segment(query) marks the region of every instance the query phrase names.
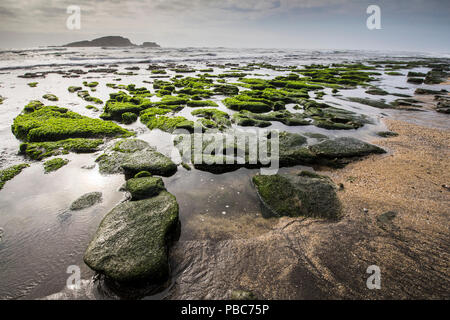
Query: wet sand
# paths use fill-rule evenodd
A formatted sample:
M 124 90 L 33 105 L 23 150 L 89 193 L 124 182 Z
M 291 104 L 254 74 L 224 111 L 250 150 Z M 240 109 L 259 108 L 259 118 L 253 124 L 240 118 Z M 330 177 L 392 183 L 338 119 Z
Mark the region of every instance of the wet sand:
M 171 260 L 173 266 L 174 284 L 167 295 L 168 299 L 218 299 L 229 298 L 230 290 L 241 289 L 252 291 L 260 299 L 425 299 L 450 298 L 450 243 L 449 239 L 450 191 L 444 185 L 450 185 L 450 130 L 433 129 L 395 120 L 384 120 L 389 129 L 398 133 L 398 137 L 372 141 L 390 151 L 384 155 L 374 155 L 340 169 L 321 172 L 329 175 L 337 184 L 342 183 L 345 188 L 338 193 L 344 207 L 344 217 L 338 222 L 330 222 L 314 219 L 294 218 L 283 218 L 268 232 L 256 238 L 218 241 L 181 241 L 172 249 Z M 381 290 L 369 290 L 365 284 L 369 275 L 365 272 L 370 265 L 378 265 L 381 270 Z M 392 221 L 381 221 L 376 218 L 388 211 L 394 211 L 397 215 Z

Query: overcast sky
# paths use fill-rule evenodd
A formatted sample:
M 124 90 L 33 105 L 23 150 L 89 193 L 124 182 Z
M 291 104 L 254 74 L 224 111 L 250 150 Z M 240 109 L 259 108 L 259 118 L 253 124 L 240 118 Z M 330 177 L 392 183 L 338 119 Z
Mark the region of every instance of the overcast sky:
M 126 0 L 0 0 L 0 47 L 7 48 L 56 45 L 108 35 L 119 35 L 127 37 L 133 42 L 139 44 L 145 41 L 155 41 L 164 46 L 205 46 L 289 48 L 403 50 L 433 52 L 450 52 L 450 0 L 394 0 L 377 1 L 355 0 Z M 366 9 L 371 3 L 381 7 L 381 30 L 368 30 L 366 23 L 368 16 Z M 81 9 L 81 30 L 67 30 L 66 21 L 69 16 L 66 12 L 68 5 L 78 5 Z

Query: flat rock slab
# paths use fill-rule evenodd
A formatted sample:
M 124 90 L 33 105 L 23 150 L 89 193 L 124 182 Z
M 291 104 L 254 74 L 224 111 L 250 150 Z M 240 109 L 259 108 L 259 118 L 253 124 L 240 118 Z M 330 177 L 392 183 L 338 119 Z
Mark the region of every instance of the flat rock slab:
M 332 219 L 336 219 L 340 217 L 341 213 L 341 204 L 337 196 L 335 184 L 326 176 L 318 175 L 307 171 L 303 171 L 296 175 L 291 174 L 277 175 L 257 175 L 253 177 L 253 182 L 257 190 L 259 196 L 264 206 L 269 211 L 265 215 L 280 217 L 284 216 L 297 217 L 295 216 L 318 217 Z
M 132 283 L 142 281 L 158 282 L 166 279 L 169 273 L 168 256 L 169 239 L 175 235 L 178 224 L 178 205 L 174 196 L 163 190 L 159 195 L 149 199 L 122 203 L 117 206 L 104 217 L 94 237 L 87 248 L 84 258 L 85 263 L 94 270 L 110 279 L 123 283 Z
M 81 210 L 92 206 L 98 203 L 102 202 L 102 192 L 93 192 L 85 194 L 73 202 L 70 207 L 70 210 Z

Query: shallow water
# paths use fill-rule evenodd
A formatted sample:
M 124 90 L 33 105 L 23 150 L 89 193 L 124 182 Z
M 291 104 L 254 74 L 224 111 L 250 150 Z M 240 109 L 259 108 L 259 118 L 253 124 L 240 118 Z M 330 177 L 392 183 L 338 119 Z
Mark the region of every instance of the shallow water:
M 70 154 L 62 157 L 70 160 L 68 165 L 51 174 L 44 174 L 42 162 L 31 162 L 31 166 L 5 185 L 0 192 L 0 226 L 3 230 L 3 238 L 0 244 L 0 299 L 39 298 L 63 290 L 68 276 L 66 270 L 69 265 L 80 265 L 83 279 L 89 280 L 93 274 L 81 259 L 103 216 L 127 196 L 119 190 L 124 181 L 123 175 L 101 175 L 96 167 L 87 170 L 81 167 L 95 165 L 95 159 L 101 152 L 94 154 Z M 70 86 L 80 86 L 83 80 L 98 81 L 100 86 L 91 95 L 106 101 L 110 93 L 118 91 L 104 86 L 117 78 L 122 78 L 121 84 L 132 84 L 152 88 L 146 81 L 151 81 L 149 71 L 145 70 L 149 63 L 176 62 L 197 68 L 204 67 L 209 63 L 237 63 L 264 62 L 281 65 L 304 65 L 312 63 L 326 63 L 360 61 L 390 57 L 407 60 L 413 53 L 393 53 L 389 55 L 374 52 L 352 51 L 332 51 L 204 48 L 122 49 L 77 49 L 48 48 L 37 50 L 0 51 L 0 95 L 7 98 L 0 107 L 0 168 L 27 161 L 17 153 L 20 143 L 12 134 L 10 128 L 13 120 L 30 100 L 39 99 L 46 93 L 52 93 L 59 97 L 59 102 L 46 103 L 69 108 L 78 113 L 96 118 L 100 113 L 84 109 L 88 103 L 66 90 Z M 275 221 L 263 218 L 259 201 L 251 183 L 251 177 L 260 170 L 243 169 L 219 175 L 193 169 L 189 171 L 179 166 L 177 174 L 163 179 L 169 192 L 175 195 L 180 207 L 181 232 L 180 241 L 198 239 L 222 239 L 254 237 L 270 229 Z M 368 97 L 379 100 L 379 96 L 367 96 L 362 88 L 340 91 L 341 96 L 331 96 L 331 89 L 327 89 L 323 101 L 341 108 L 367 115 L 374 122 L 356 130 L 327 130 L 311 126 L 290 127 L 277 122 L 268 128 L 298 133 L 312 132 L 335 136 L 352 136 L 368 141 L 376 137 L 375 133 L 387 129 L 381 121 L 382 117 L 392 117 L 427 126 L 449 129 L 448 116 L 431 111 L 420 112 L 380 109 L 347 101 L 344 97 Z M 24 79 L 17 76 L 29 72 L 82 68 L 87 64 L 103 64 L 108 66 L 113 62 L 121 72 L 132 63 L 140 68 L 135 76 L 90 73 L 77 78 L 64 78 L 57 74 L 49 74 L 44 78 Z M 138 131 L 137 138 L 147 141 L 161 152 L 178 161 L 170 134 L 155 130 L 151 131 L 139 122 L 125 127 Z M 406 77 L 381 75 L 375 85 L 389 92 L 413 95 L 417 85 L 406 83 Z M 103 194 L 103 202 L 90 208 L 74 212 L 67 211 L 70 203 L 85 193 L 100 190 Z M 284 73 L 264 69 L 249 72 L 271 77 Z M 219 101 L 224 97 L 214 96 L 220 110 L 233 113 Z M 187 107 L 178 114 L 190 118 L 193 108 Z M 436 90 L 444 88 L 450 89 L 448 85 L 420 86 Z M 381 97 L 389 102 L 399 97 L 389 95 Z M 39 82 L 36 88 L 29 88 L 28 82 Z M 407 71 L 427 72 L 423 67 Z M 281 169 L 290 172 L 304 167 Z M 417 57 L 426 57 L 428 54 L 413 54 Z M 224 69 L 215 68 L 215 75 Z

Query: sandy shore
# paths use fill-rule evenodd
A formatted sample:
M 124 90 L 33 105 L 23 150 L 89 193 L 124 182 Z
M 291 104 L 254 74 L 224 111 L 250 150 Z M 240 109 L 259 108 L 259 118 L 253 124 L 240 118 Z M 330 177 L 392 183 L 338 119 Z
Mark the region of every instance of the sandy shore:
M 342 183 L 344 187 L 339 193 L 344 209 L 344 218 L 336 223 L 319 220 L 298 218 L 283 218 L 266 233 L 256 238 L 218 241 L 184 241 L 176 244 L 171 255 L 175 283 L 169 291 L 169 298 L 176 299 L 190 298 L 205 299 L 218 299 L 229 298 L 230 290 L 241 289 L 252 291 L 260 299 L 391 299 L 450 298 L 450 240 L 449 236 L 450 192 L 444 185 L 450 185 L 450 131 L 429 128 L 393 120 L 386 120 L 386 125 L 400 136 L 372 141 L 388 150 L 388 154 L 370 156 L 343 169 L 321 172 L 329 175 L 337 184 Z M 369 275 L 365 271 L 369 265 L 378 265 L 381 270 L 381 290 L 369 290 L 365 284 Z M 380 215 L 389 211 L 395 212 L 396 216 L 391 220 L 380 219 Z

